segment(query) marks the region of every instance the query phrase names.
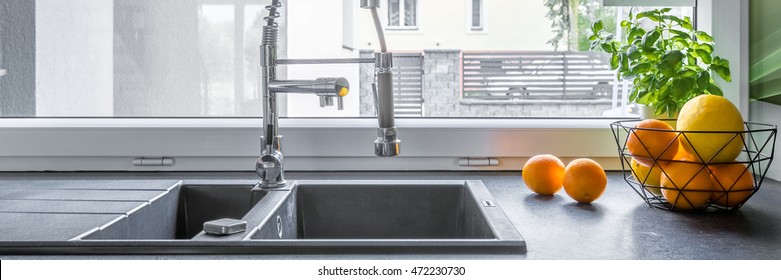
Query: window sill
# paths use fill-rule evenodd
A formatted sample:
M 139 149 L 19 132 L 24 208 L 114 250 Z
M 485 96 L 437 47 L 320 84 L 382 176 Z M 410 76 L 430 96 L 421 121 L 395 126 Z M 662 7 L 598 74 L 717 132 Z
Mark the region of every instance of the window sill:
M 554 154 L 563 158 L 586 157 L 605 160 L 615 166 L 617 156 L 614 139 L 609 126 L 613 119 L 538 118 L 508 119 L 398 119 L 399 136 L 402 141 L 402 152 L 400 157 L 390 159 L 374 157 L 373 143 L 376 138 L 377 123 L 375 119 L 357 119 L 280 119 L 280 134 L 284 135 L 283 145 L 289 170 L 517 170 L 529 157 L 543 153 Z M 0 119 L 0 138 L 5 142 L 0 147 L 0 171 L 250 171 L 260 153 L 261 121 L 256 118 L 241 119 Z M 457 159 L 465 157 L 496 157 L 502 162 L 499 167 L 460 167 Z M 132 160 L 139 157 L 175 157 L 175 166 L 132 166 Z

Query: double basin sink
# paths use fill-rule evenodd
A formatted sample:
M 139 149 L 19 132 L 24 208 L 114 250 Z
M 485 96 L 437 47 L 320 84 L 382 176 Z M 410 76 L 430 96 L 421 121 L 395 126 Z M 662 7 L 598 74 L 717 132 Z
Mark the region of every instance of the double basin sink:
M 481 181 L 293 181 L 285 188 L 270 190 L 257 189 L 251 182 L 224 181 L 182 182 L 144 207 L 143 211 L 136 211 L 66 242 L 38 245 L 33 251 L 42 253 L 97 254 L 322 254 L 451 253 L 526 253 L 526 243 Z M 219 235 L 203 232 L 204 222 L 227 218 L 246 222 L 246 230 L 234 234 Z

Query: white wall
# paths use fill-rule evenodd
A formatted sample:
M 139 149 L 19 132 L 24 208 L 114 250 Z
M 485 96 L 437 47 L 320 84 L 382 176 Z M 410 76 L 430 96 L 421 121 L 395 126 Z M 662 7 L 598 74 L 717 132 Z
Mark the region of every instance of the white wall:
M 36 0 L 36 108 L 38 116 L 113 116 L 113 1 L 93 0 Z
M 781 106 L 759 101 L 750 102 L 750 121 L 758 123 L 778 125 L 781 118 Z M 772 163 L 769 168 L 767 175 L 767 177 L 777 180 L 781 180 L 781 166 L 776 157 L 776 162 Z M 776 141 L 775 150 L 777 152 L 781 151 L 781 141 Z M 768 151 L 762 151 L 769 153 L 769 149 Z
M 285 7 L 288 16 L 287 49 L 288 58 L 337 58 L 358 57 L 357 53 L 343 48 L 343 3 L 348 1 L 295 0 L 288 1 Z M 345 99 L 345 111 L 338 111 L 335 107 L 319 108 L 319 100 L 315 95 L 307 94 L 288 94 L 288 117 L 313 117 L 317 116 L 340 117 L 359 117 L 359 84 L 358 65 L 297 65 L 295 66 L 282 66 L 287 68 L 287 79 L 314 79 L 320 77 L 343 77 L 348 79 L 351 85 L 351 92 Z M 358 8 L 358 2 L 354 0 L 356 9 Z
M 728 83 L 714 74 L 714 79 L 724 92 L 724 96 L 734 103 L 743 113 L 744 118 L 748 118 L 750 109 L 749 102 L 749 45 L 748 0 L 699 0 L 698 5 L 698 29 L 712 34 L 715 41 L 715 54 L 720 56 L 730 61 L 730 66 L 732 82 Z
M 545 17 L 547 9 L 541 0 L 484 0 L 484 25 L 482 31 L 471 31 L 468 24 L 468 9 L 470 0 L 419 0 L 418 30 L 392 31 L 386 31 L 388 48 L 394 50 L 451 49 L 476 50 L 554 50 L 547 42 L 554 36 L 550 27 L 550 21 Z M 369 13 L 361 13 L 359 19 L 358 47 L 366 49 L 374 48 L 378 46 L 372 23 L 372 19 Z M 386 6 L 387 2 L 383 0 L 380 16 L 383 21 L 387 20 Z

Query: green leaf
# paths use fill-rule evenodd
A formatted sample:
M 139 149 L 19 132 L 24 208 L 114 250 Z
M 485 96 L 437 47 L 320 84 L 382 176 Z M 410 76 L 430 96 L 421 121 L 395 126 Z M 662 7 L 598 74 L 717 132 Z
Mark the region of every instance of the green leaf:
M 620 53 L 620 65 L 621 65 L 626 68 L 628 68 L 630 64 L 629 58 L 628 54 L 624 53 Z
M 648 13 L 647 18 L 655 22 L 660 22 L 662 21 L 661 17 L 655 14 L 649 14 Z
M 603 23 L 602 20 L 596 20 L 592 25 L 591 29 L 594 34 L 597 34 L 604 29 Z
M 731 72 L 729 68 L 721 65 L 711 65 L 711 69 L 715 71 L 721 78 L 728 82 L 731 82 Z
M 678 72 L 681 68 L 683 64 L 683 60 L 685 56 L 682 52 L 675 50 L 669 51 L 663 55 L 660 62 L 658 66 L 659 71 L 664 75 L 668 77 L 674 76 L 676 72 Z
M 619 65 L 619 56 L 617 53 L 613 53 L 613 54 L 610 61 L 610 66 L 612 70 L 618 69 Z
M 635 102 L 634 101 L 637 99 L 639 91 L 639 87 L 634 87 L 632 90 L 631 94 L 630 92 L 629 101 Z
M 688 95 L 692 91 L 696 89 L 696 80 L 692 77 L 686 77 L 688 78 L 677 79 L 673 81 L 672 86 L 668 89 L 670 89 L 670 94 L 676 98 L 681 99 Z
M 670 8 L 663 8 L 662 10 L 661 8 L 661 13 L 667 13 L 673 10 Z
M 661 34 L 658 30 L 654 30 L 647 33 L 643 36 L 642 44 L 643 48 L 647 50 L 652 48 L 658 39 L 660 38 Z
M 691 53 L 687 55 L 687 64 L 690 65 L 697 65 L 697 61 L 695 57 L 694 57 Z
M 711 55 L 707 51 L 699 49 L 695 49 L 697 50 L 694 50 L 695 56 L 697 56 L 706 64 L 711 64 L 712 58 L 711 60 Z
M 723 93 L 719 86 L 713 83 L 710 83 L 707 89 L 707 91 L 711 94 L 719 96 L 723 96 Z
M 668 103 L 666 108 L 667 110 L 666 112 L 662 112 L 660 115 L 670 112 L 672 113 L 669 115 L 674 115 L 679 110 L 678 108 L 678 104 L 674 102 L 669 102 L 671 103 Z
M 708 34 L 706 32 L 700 31 L 695 31 L 694 33 L 697 39 L 704 42 L 713 42 L 713 38 Z
M 632 27 L 629 31 L 627 37 L 627 42 L 633 42 L 635 39 L 640 37 L 647 32 L 643 28 L 639 27 Z
M 642 53 L 640 51 L 637 47 L 638 46 L 631 46 L 627 51 L 629 60 L 637 60 L 641 58 L 642 57 Z
M 637 75 L 643 73 L 645 73 L 651 70 L 652 69 L 652 65 L 649 63 L 639 63 L 641 64 L 634 65 L 630 70 L 633 74 Z
M 615 46 L 611 43 L 602 43 L 600 46 L 605 52 L 614 53 L 616 52 Z
M 712 53 L 714 49 L 713 45 L 709 44 L 697 44 L 697 49 L 705 51 L 709 53 Z
M 713 59 L 713 64 L 719 65 L 722 66 L 729 68 L 729 61 L 718 56 L 715 56 Z
M 649 94 L 650 92 L 646 90 L 640 90 L 640 91 L 636 100 L 634 100 L 638 103 L 648 105 L 649 101 L 653 99 L 651 99 L 652 94 Z
M 669 32 L 676 35 L 676 36 L 680 36 L 686 38 L 690 38 L 690 35 L 686 32 L 680 30 L 674 29 L 670 29 Z
M 681 70 L 683 71 L 679 71 L 675 76 L 675 77 L 680 78 L 685 78 L 694 76 L 698 73 L 692 70 Z
M 630 21 L 626 20 L 622 20 L 622 22 L 620 24 L 621 27 L 626 28 L 631 25 Z
M 703 71 L 699 73 L 697 81 L 698 87 L 700 89 L 705 90 L 710 83 L 711 77 L 709 72 L 707 71 Z
M 680 23 L 681 27 L 688 30 L 692 31 L 693 29 L 693 24 L 692 26 L 691 21 L 687 16 L 686 20 Z
M 683 21 L 681 19 L 672 15 L 663 15 L 662 14 L 661 19 L 667 20 L 678 23 Z

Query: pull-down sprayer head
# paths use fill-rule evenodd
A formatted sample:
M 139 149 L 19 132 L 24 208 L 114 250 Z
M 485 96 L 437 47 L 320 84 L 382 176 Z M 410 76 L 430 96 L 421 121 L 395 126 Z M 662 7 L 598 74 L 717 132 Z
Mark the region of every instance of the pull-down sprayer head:
M 378 130 L 378 137 L 375 142 L 375 155 L 383 157 L 388 157 L 397 156 L 400 152 L 400 141 L 397 136 L 397 132 L 395 124 L 394 107 L 393 81 L 392 64 L 392 53 L 387 52 L 387 48 L 385 38 L 377 10 L 380 6 L 380 0 L 361 0 L 360 4 L 361 8 L 370 9 L 371 11 L 380 46 L 380 52 L 375 55 L 375 78 L 376 82 L 373 86 L 375 96 L 377 115 L 379 125 Z

